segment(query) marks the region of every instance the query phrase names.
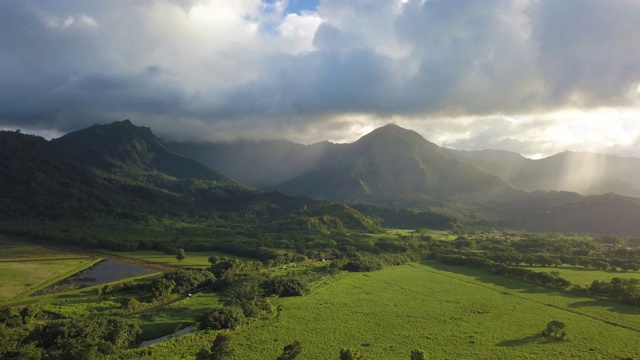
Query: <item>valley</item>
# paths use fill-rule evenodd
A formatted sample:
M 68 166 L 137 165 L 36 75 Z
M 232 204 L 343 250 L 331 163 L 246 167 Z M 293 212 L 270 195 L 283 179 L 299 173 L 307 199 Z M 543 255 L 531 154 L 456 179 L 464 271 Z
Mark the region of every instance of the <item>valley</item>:
M 296 358 L 318 359 L 361 356 L 365 359 L 402 359 L 423 354 L 433 359 L 462 358 L 494 359 L 501 358 L 566 359 L 634 358 L 640 354 L 636 341 L 640 328 L 640 199 L 613 194 L 589 195 L 553 190 L 527 192 L 411 132 L 394 125 L 386 125 L 352 144 L 333 145 L 326 143 L 313 145 L 315 160 L 298 169 L 307 147 L 296 147 L 292 168 L 276 167 L 245 184 L 196 160 L 173 152 L 147 128 L 123 121 L 80 130 L 52 141 L 14 132 L 0 132 L 1 187 L 0 228 L 0 357 L 10 359 L 34 358 L 67 359 L 213 359 L 221 341 L 232 347 L 234 359 Z M 282 354 L 289 345 L 299 354 Z M 261 152 L 270 153 L 269 144 L 262 144 Z M 283 155 L 289 143 L 278 143 Z M 561 330 L 544 330 L 553 324 Z
M 312 278 L 310 292 L 302 296 L 266 296 L 273 310 L 248 321 L 233 331 L 234 357 L 240 359 L 277 358 L 285 345 L 298 341 L 302 344 L 302 359 L 336 358 L 341 348 L 357 349 L 367 359 L 406 359 L 412 350 L 420 349 L 435 359 L 472 357 L 482 359 L 524 357 L 546 359 L 584 358 L 589 359 L 633 357 L 640 352 L 636 339 L 640 330 L 640 307 L 627 305 L 591 295 L 587 291 L 592 282 L 624 277 L 640 283 L 640 271 L 597 270 L 592 265 L 527 267 L 524 263 L 515 266 L 539 272 L 555 272 L 585 290 L 560 290 L 526 283 L 471 267 L 446 265 L 444 254 L 462 253 L 453 247 L 461 239 L 442 232 L 390 230 L 373 243 L 409 244 L 429 238 L 429 247 L 442 255 L 398 265 L 387 265 L 379 270 L 335 271 L 339 259 L 301 260 L 284 265 L 266 266 L 248 258 L 234 258 L 251 278 L 280 277 Z M 153 300 L 149 287 L 163 274 L 156 272 L 150 276 L 123 278 L 109 283 L 80 288 L 62 288 L 54 292 L 31 296 L 42 284 L 28 283 L 25 277 L 16 280 L 30 290 L 4 301 L 0 306 L 32 310 L 35 324 L 61 317 L 68 319 L 97 316 L 120 316 L 140 328 L 140 340 L 147 341 L 166 336 L 166 341 L 102 356 L 130 359 L 192 359 L 212 342 L 219 331 L 196 329 L 204 316 L 213 309 L 229 306 L 229 291 L 248 283 L 240 277 L 226 291 L 211 287 L 186 293 L 168 294 Z M 213 268 L 210 258 L 226 258 L 223 252 L 186 252 L 186 259 L 180 262 L 175 256 L 152 251 L 135 252 L 97 252 L 107 258 L 122 259 L 155 269 L 161 264 L 166 275 L 181 269 Z M 17 239 L 5 240 L 2 249 L 16 257 L 0 262 L 0 268 L 5 273 L 9 262 L 27 261 L 45 268 L 54 260 L 42 255 L 53 253 L 55 259 L 64 263 L 73 259 L 88 259 L 82 249 L 49 246 L 45 249 L 35 243 Z M 500 243 L 521 249 L 524 238 L 529 245 L 546 246 L 543 235 L 506 233 L 471 233 L 465 237 L 477 243 L 476 255 L 488 255 L 487 247 L 496 245 L 498 235 L 504 239 Z M 551 319 L 567 324 L 568 340 L 559 340 L 542 336 L 540 332 Z M 598 248 L 594 239 L 559 236 L 556 242 L 589 244 Z M 45 283 L 74 275 L 84 267 L 78 267 L 61 276 L 52 273 Z M 18 330 L 6 320 L 11 312 L 4 311 L 5 336 Z M 18 246 L 24 250 L 24 254 L 15 253 Z M 223 274 L 217 282 L 230 276 Z M 429 232 L 439 239 L 433 241 Z

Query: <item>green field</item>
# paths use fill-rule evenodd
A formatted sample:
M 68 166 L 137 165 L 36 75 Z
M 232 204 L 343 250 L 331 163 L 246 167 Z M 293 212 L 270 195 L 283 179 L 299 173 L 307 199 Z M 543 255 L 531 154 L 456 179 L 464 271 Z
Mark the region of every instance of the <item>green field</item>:
M 213 256 L 218 257 L 241 258 L 236 256 L 214 251 L 194 252 L 186 251 L 186 257 L 181 263 L 176 259 L 175 255 L 168 255 L 161 251 L 148 250 L 146 251 L 124 252 L 110 252 L 116 255 L 126 257 L 143 260 L 148 262 L 161 264 L 164 265 L 188 267 L 209 267 L 210 265 L 208 259 Z
M 5 261 L 12 261 L 18 259 L 54 258 L 77 257 L 77 255 L 73 255 L 66 252 L 51 249 L 42 247 L 36 245 L 21 243 L 14 240 L 9 240 L 0 236 L 0 262 Z
M 77 258 L 73 259 L 47 260 L 11 261 L 0 261 L 0 302 L 9 300 L 19 295 L 34 289 L 63 275 L 75 273 L 94 261 L 89 258 Z
M 608 281 L 615 277 L 624 278 L 631 278 L 640 279 L 640 272 L 608 271 L 589 269 L 566 267 L 557 267 L 559 268 L 551 267 L 547 268 L 541 267 L 526 267 L 529 269 L 542 272 L 548 272 L 557 271 L 561 277 L 569 281 L 573 284 L 585 286 L 589 286 L 594 280 L 603 281 Z
M 640 309 L 583 297 L 565 296 L 532 286 L 462 268 L 412 264 L 370 273 L 344 274 L 329 280 L 307 297 L 283 298 L 278 301 L 284 310 L 274 320 L 256 323 L 238 332 L 236 337 L 237 359 L 261 359 L 276 358 L 286 344 L 299 340 L 303 345 L 303 359 L 337 358 L 341 347 L 359 348 L 367 359 L 407 359 L 412 349 L 420 348 L 428 353 L 432 359 L 603 359 L 613 359 L 637 356 L 640 352 Z M 566 322 L 571 341 L 548 340 L 538 335 L 548 322 L 555 319 Z
M 131 316 L 130 319 L 139 324 L 143 332 L 142 336 L 144 340 L 149 340 L 173 333 L 178 330 L 188 326 L 197 325 L 202 315 L 213 309 L 222 306 L 219 302 L 220 296 L 214 293 L 201 293 L 195 294 L 191 297 L 161 308 L 148 312 L 139 315 Z
M 340 349 L 344 347 L 360 350 L 368 360 L 407 359 L 414 348 L 424 350 L 431 359 L 619 359 L 640 356 L 640 309 L 591 297 L 546 289 L 465 267 L 449 266 L 430 262 L 423 264 L 413 263 L 365 273 L 342 272 L 335 276 L 324 276 L 313 288 L 311 294 L 302 297 L 270 298 L 278 310 L 269 320 L 256 320 L 234 332 L 235 359 L 276 359 L 285 345 L 297 340 L 302 343 L 303 352 L 299 359 L 338 359 Z M 96 314 L 124 316 L 141 326 L 145 340 L 173 333 L 182 328 L 195 324 L 204 313 L 221 305 L 219 293 L 200 293 L 173 303 L 143 304 L 141 313 L 127 315 L 120 306 L 117 294 L 98 297 L 94 287 L 32 298 L 45 310 L 74 318 Z M 10 298 L 69 275 L 95 261 L 82 255 L 57 251 L 54 257 L 42 257 L 49 250 L 25 244 L 26 258 L 18 258 L 15 252 L 0 262 L 0 295 Z M 158 359 L 193 359 L 198 351 L 213 340 L 215 332 L 199 332 L 141 349 L 128 351 L 124 357 Z M 187 257 L 181 264 L 172 256 L 156 250 L 113 254 L 173 266 L 206 267 L 210 256 L 226 256 L 216 252 L 187 252 Z M 533 268 L 538 271 L 556 271 L 573 283 L 587 285 L 594 280 L 607 280 L 613 277 L 639 277 L 640 273 L 610 272 L 563 267 L 559 268 Z M 323 261 L 268 269 L 273 275 L 317 273 L 325 265 Z M 545 339 L 539 334 L 552 319 L 567 323 L 568 341 Z

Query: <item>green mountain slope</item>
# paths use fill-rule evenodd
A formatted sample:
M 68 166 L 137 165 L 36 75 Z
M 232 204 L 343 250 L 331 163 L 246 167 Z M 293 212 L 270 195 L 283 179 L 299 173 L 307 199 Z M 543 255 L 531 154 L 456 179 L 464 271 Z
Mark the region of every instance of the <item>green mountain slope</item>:
M 433 200 L 454 199 L 480 200 L 513 195 L 517 192 L 496 176 L 491 175 L 470 164 L 460 161 L 447 151 L 428 141 L 415 132 L 404 129 L 396 125 L 388 125 L 374 131 L 355 142 L 345 146 L 331 157 L 326 159 L 313 169 L 294 179 L 276 186 L 275 189 L 291 194 L 300 194 L 343 201 L 364 201 L 385 203 L 402 198 L 420 197 Z
M 173 153 L 166 149 L 161 140 L 154 135 L 149 128 L 135 126 L 128 120 L 104 125 L 95 125 L 85 129 L 73 132 L 52 141 L 63 148 L 80 155 L 93 165 L 110 172 L 129 170 L 148 172 L 160 172 L 176 178 L 183 179 L 191 178 L 216 181 L 223 183 L 233 183 L 231 179 L 209 168 L 196 160 Z
M 355 230 L 374 232 L 380 230 L 377 221 L 345 205 L 301 197 L 293 197 L 275 193 L 265 193 L 240 184 L 194 160 L 168 152 L 148 128 L 138 127 L 126 121 L 105 125 L 99 125 L 75 132 L 54 141 L 12 132 L 0 132 L 1 177 L 0 182 L 0 220 L 88 222 L 121 221 L 143 223 L 151 219 L 167 218 L 182 221 L 219 221 L 290 231 L 307 230 L 332 231 Z
M 498 176 L 514 187 L 527 191 L 543 190 L 572 191 L 587 195 L 607 194 L 611 192 L 627 196 L 640 197 L 640 159 L 631 157 L 627 158 L 603 154 L 567 151 L 541 159 L 535 160 L 525 158 L 518 154 L 509 152 L 492 150 L 483 150 L 479 151 L 452 151 L 462 159 L 466 159 L 486 171 Z
M 90 219 L 101 217 L 128 219 L 134 218 L 140 212 L 150 212 L 159 206 L 161 201 L 155 207 L 147 206 L 129 192 L 127 187 L 119 186 L 99 177 L 79 158 L 65 151 L 58 146 L 39 137 L 9 132 L 0 132 L 0 218 L 5 219 L 46 219 L 50 220 L 69 219 Z M 171 202 L 171 206 L 181 205 L 178 202 Z M 158 200 L 163 197 L 165 201 L 167 196 L 160 196 Z
M 494 201 L 485 203 L 480 206 L 479 210 L 494 217 L 493 226 L 516 228 L 538 231 L 553 231 L 627 235 L 640 236 L 640 223 L 638 219 L 640 212 L 640 199 L 612 194 L 584 196 L 569 192 L 547 192 L 537 191 L 509 201 Z

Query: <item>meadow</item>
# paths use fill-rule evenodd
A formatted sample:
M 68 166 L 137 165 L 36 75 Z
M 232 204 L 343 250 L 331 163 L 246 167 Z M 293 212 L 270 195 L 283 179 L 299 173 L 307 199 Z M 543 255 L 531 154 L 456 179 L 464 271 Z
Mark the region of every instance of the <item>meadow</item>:
M 611 359 L 634 358 L 640 355 L 640 309 L 582 294 L 554 291 L 462 266 L 449 266 L 434 262 L 418 263 L 387 267 L 382 270 L 363 273 L 341 272 L 334 276 L 324 276 L 322 261 L 268 269 L 274 275 L 320 273 L 324 277 L 313 285 L 312 293 L 301 297 L 269 298 L 278 310 L 267 320 L 255 320 L 234 332 L 235 359 L 276 359 L 286 345 L 298 340 L 302 344 L 303 352 L 299 359 L 337 359 L 341 348 L 359 349 L 366 359 L 408 359 L 412 349 L 422 349 L 433 359 Z M 173 302 L 143 305 L 139 312 L 127 313 L 120 304 L 121 296 L 132 296 L 125 292 L 99 296 L 95 287 L 29 298 L 39 303 L 42 309 L 68 317 L 83 317 L 96 314 L 123 316 L 140 326 L 144 341 L 174 333 L 186 327 L 195 325 L 203 314 L 222 305 L 221 294 L 204 292 Z M 10 280 L 21 286 L 32 280 L 27 272 L 46 274 L 40 283 L 45 284 L 70 275 L 97 260 L 75 254 L 25 245 L 25 257 L 6 256 L 0 263 L 0 282 L 3 295 L 9 293 Z M 123 356 L 130 358 L 165 359 L 194 359 L 197 352 L 211 343 L 216 332 L 204 331 L 186 335 L 144 348 L 128 350 Z M 126 257 L 176 267 L 206 267 L 210 256 L 226 256 L 217 252 L 187 252 L 184 262 L 158 251 L 141 251 L 128 253 L 117 252 L 117 257 Z M 557 271 L 572 282 L 585 285 L 594 280 L 605 280 L 616 276 L 639 277 L 637 272 L 611 272 L 560 267 L 556 268 L 533 268 L 539 271 Z M 540 333 L 552 319 L 567 323 L 568 339 L 563 341 L 543 337 Z M 144 283 L 149 275 L 137 277 L 134 283 Z M 25 275 L 17 276 L 26 265 Z M 389 236 L 409 235 L 401 232 Z M 41 286 L 31 286 L 30 292 Z
M 46 286 L 62 278 L 64 278 L 91 265 L 94 261 L 88 258 L 77 258 L 76 259 L 42 260 L 0 261 L 0 302 L 9 300 Z
M 559 276 L 569 281 L 573 284 L 585 286 L 589 286 L 594 281 L 609 281 L 614 278 L 640 279 L 640 272 L 610 271 L 606 271 L 594 269 L 577 268 L 566 266 L 561 267 L 527 267 L 527 269 L 542 272 L 552 272 L 556 271 L 560 274 Z
M 276 358 L 284 346 L 296 340 L 301 341 L 303 348 L 303 359 L 337 358 L 341 347 L 361 349 L 366 359 L 407 359 L 412 349 L 421 348 L 433 359 L 459 358 L 492 359 L 500 358 L 507 359 L 611 359 L 637 356 L 640 352 L 640 309 L 586 297 L 570 296 L 471 270 L 453 267 L 411 264 L 369 273 L 343 273 L 316 287 L 310 296 L 279 299 L 277 303 L 283 310 L 271 321 L 255 323 L 237 332 L 235 343 L 238 350 L 236 359 L 257 359 Z M 552 340 L 542 337 L 540 333 L 551 319 L 566 322 L 570 341 Z
M 96 259 L 77 254 L 73 254 L 62 251 L 54 250 L 34 245 L 21 243 L 0 238 L 0 302 L 6 301 L 27 295 L 32 292 L 45 287 L 55 282 L 90 266 L 95 263 Z
M 240 257 L 214 251 L 201 251 L 203 252 L 189 251 L 186 252 L 186 258 L 182 261 L 178 261 L 174 255 L 165 254 L 163 251 L 149 250 L 143 251 L 121 252 L 109 252 L 119 256 L 136 259 L 143 260 L 143 261 L 176 267 L 194 267 L 205 268 L 210 266 L 208 259 L 211 257 L 227 257 L 237 259 L 244 259 Z

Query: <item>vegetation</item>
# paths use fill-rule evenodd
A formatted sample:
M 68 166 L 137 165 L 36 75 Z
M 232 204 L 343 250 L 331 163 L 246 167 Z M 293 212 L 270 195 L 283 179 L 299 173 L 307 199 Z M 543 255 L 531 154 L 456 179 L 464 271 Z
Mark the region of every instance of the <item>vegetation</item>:
M 352 349 L 342 348 L 340 351 L 340 360 L 359 360 L 363 359 L 362 353 L 357 349 Z
M 566 324 L 562 322 L 557 320 L 553 320 L 547 324 L 546 328 L 542 331 L 542 335 L 546 337 L 550 337 L 558 339 L 565 339 L 567 335 L 565 328 L 566 328 Z
M 277 359 L 278 360 L 293 360 L 297 358 L 302 352 L 302 346 L 300 342 L 296 340 L 292 343 L 288 345 L 285 346 L 282 353 Z
M 414 194 L 405 194 L 401 202 L 435 201 L 430 209 L 410 210 L 367 204 L 349 205 L 250 189 L 194 161 L 168 151 L 149 129 L 136 127 L 128 121 L 86 129 L 52 142 L 16 133 L 0 132 L 0 233 L 0 288 L 3 304 L 0 315 L 0 359 L 142 358 L 167 359 L 189 356 L 201 359 L 281 359 L 338 357 L 348 359 L 426 358 L 425 348 L 430 356 L 460 358 L 620 358 L 640 353 L 636 338 L 640 329 L 640 238 L 630 237 L 466 228 L 462 217 L 470 210 L 462 203 L 444 206 L 434 192 L 441 178 Z M 403 189 L 383 189 L 387 180 L 375 171 L 392 166 L 377 156 L 395 150 L 401 175 L 416 161 L 426 164 L 419 174 L 457 164 L 431 145 L 392 127 L 366 138 L 358 145 L 375 153 L 352 154 L 317 176 L 346 195 L 387 201 Z M 84 284 L 78 272 L 103 259 L 118 260 L 154 269 L 143 275 Z M 487 179 L 478 189 L 487 189 L 495 180 L 460 166 L 448 172 L 455 180 L 447 179 L 445 193 L 475 194 L 464 186 Z M 383 140 L 407 138 L 412 142 L 391 147 Z M 406 149 L 416 150 L 416 157 L 405 157 Z M 566 324 L 571 324 L 571 341 L 567 341 Z M 416 181 L 402 177 L 401 187 Z M 143 340 L 162 342 L 156 345 L 142 344 Z M 406 229 L 383 229 L 392 224 Z M 193 332 L 175 339 L 166 337 Z
M 186 259 L 186 257 L 184 249 L 180 248 L 179 247 L 176 251 L 176 260 L 177 260 L 181 263 L 182 261 Z
M 424 351 L 417 349 L 411 351 L 410 358 L 412 360 L 427 360 L 426 355 Z

